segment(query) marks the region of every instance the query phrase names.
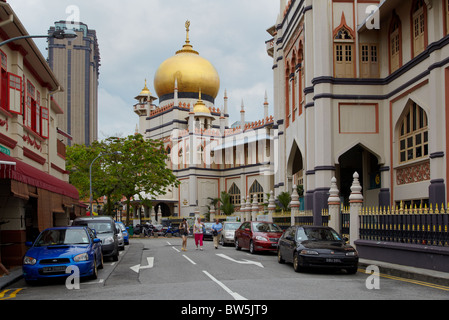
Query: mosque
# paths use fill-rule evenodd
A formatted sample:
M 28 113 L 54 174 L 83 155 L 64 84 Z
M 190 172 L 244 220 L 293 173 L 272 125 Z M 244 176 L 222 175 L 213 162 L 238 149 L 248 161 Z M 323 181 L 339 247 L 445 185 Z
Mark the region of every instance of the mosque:
M 202 215 L 208 212 L 211 198 L 219 198 L 222 191 L 228 192 L 236 209 L 248 201 L 261 205 L 266 198 L 265 194 L 273 190 L 273 164 L 270 160 L 274 151 L 273 133 L 276 129 L 273 119 L 268 113 L 269 104 L 265 93 L 264 118 L 253 122 L 246 121 L 243 101 L 240 113 L 240 121 L 229 127 L 228 98 L 225 90 L 223 109 L 216 107 L 215 103 L 220 87 L 220 78 L 214 66 L 193 49 L 189 38 L 190 22 L 186 21 L 186 41 L 182 48 L 160 65 L 154 76 L 154 87 L 157 97 L 152 95 L 145 80 L 145 88 L 134 98 L 138 101 L 134 106 L 134 111 L 139 117 L 139 124 L 135 131 L 150 139 L 162 140 L 169 156 L 167 163 L 180 182 L 179 187 L 168 189 L 166 194 L 153 199 L 152 204 L 156 214 L 156 220 L 166 216 L 187 217 L 197 214 Z M 148 208 L 142 207 L 141 216 L 147 218 L 151 216 Z

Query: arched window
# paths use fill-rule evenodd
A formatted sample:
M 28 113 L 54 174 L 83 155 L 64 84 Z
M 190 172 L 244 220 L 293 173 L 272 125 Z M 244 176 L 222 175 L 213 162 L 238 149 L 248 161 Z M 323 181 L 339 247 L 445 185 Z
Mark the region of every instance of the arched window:
M 257 203 L 263 203 L 264 196 L 263 193 L 264 191 L 262 187 L 258 182 L 257 179 L 251 186 L 249 192 L 251 200 L 252 203 L 254 196 L 257 201 Z
M 241 194 L 240 190 L 234 182 L 228 192 L 228 193 L 230 196 L 230 198 L 231 204 L 236 205 L 240 205 L 241 203 Z
M 390 69 L 390 74 L 397 70 L 402 66 L 402 41 L 401 22 L 398 16 L 394 12 L 393 18 L 390 25 L 389 36 L 389 47 Z
M 429 153 L 429 148 L 428 143 L 429 139 L 428 132 L 428 120 L 426 112 L 418 105 L 413 102 L 407 109 L 404 115 L 401 119 L 399 130 L 399 163 L 403 163 L 428 157 Z
M 345 25 L 339 29 L 335 35 L 334 40 L 334 52 L 335 78 L 354 78 L 355 72 L 355 67 L 354 60 L 355 55 L 354 44 L 354 39 L 349 29 Z
M 290 118 L 291 114 L 290 101 L 291 90 L 290 79 L 290 66 L 288 62 L 286 67 L 285 74 L 285 118 L 286 128 L 288 128 L 290 124 Z
M 427 8 L 424 0 L 414 0 L 412 8 L 411 20 L 412 26 L 412 35 L 413 53 L 413 57 L 415 57 L 424 51 L 427 46 Z

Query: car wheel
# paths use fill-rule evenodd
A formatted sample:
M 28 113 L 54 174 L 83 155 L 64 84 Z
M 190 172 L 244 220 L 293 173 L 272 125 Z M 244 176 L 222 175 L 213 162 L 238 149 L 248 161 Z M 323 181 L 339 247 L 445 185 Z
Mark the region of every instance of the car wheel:
M 301 271 L 299 259 L 299 254 L 297 253 L 294 254 L 293 263 L 293 267 L 295 271 L 295 272 L 299 272 Z
M 241 250 L 241 247 L 239 246 L 239 242 L 237 238 L 235 240 L 235 246 L 236 250 Z
M 283 264 L 285 263 L 285 261 L 282 257 L 282 255 L 280 251 L 280 249 L 278 249 L 278 263 Z
M 98 277 L 98 271 L 96 258 L 95 256 L 93 270 L 91 278 L 92 280 L 96 280 Z
M 102 269 L 104 268 L 104 264 L 103 255 L 104 254 L 100 253 L 101 256 L 100 261 L 100 266 L 99 264 L 98 269 Z
M 251 254 L 254 254 L 256 251 L 255 250 L 253 241 L 250 241 L 249 250 Z
M 113 260 L 114 261 L 118 261 L 119 254 L 118 247 L 117 247 L 112 258 Z

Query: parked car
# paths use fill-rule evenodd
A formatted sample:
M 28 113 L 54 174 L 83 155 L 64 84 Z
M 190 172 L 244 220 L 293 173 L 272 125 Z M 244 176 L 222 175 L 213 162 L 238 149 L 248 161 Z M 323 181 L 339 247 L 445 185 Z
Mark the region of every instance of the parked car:
M 221 236 L 219 240 L 219 243 L 224 246 L 226 244 L 230 244 L 228 243 L 234 244 L 235 234 L 235 230 L 236 230 L 240 227 L 241 223 L 242 222 L 233 222 L 227 221 L 223 223 L 223 231 L 221 232 Z
M 206 222 L 205 224 L 204 222 L 205 232 L 203 234 L 203 240 L 213 240 L 212 227 L 212 225 L 215 223 L 210 222 Z
M 87 226 L 95 232 L 97 237 L 101 239 L 102 243 L 102 252 L 104 257 L 112 257 L 113 261 L 118 261 L 119 251 L 118 240 L 117 236 L 118 232 L 115 226 L 115 222 L 112 218 L 105 216 L 94 216 L 92 217 L 78 217 L 73 221 L 72 225 L 77 226 Z
M 124 238 L 121 228 L 119 227 L 117 223 L 116 222 L 115 227 L 117 230 L 117 237 L 118 247 L 120 251 L 124 250 L 125 249 L 125 245 Z
M 103 268 L 103 257 L 101 249 L 101 240 L 95 237 L 94 233 L 89 228 L 83 227 L 58 227 L 44 230 L 37 238 L 34 243 L 27 241 L 26 245 L 31 248 L 25 254 L 22 267 L 24 279 L 28 282 L 32 282 L 42 279 L 66 277 L 72 273 L 65 272 L 69 266 L 76 266 L 79 270 L 80 277 L 88 277 L 97 278 L 99 268 Z
M 283 232 L 281 228 L 275 224 L 271 222 L 255 221 L 250 221 L 248 222 L 243 222 L 239 228 L 235 232 L 235 247 L 238 251 L 242 248 L 248 248 L 251 254 L 257 251 L 276 251 L 278 247 L 278 242 Z
M 286 261 L 293 263 L 293 269 L 297 272 L 306 267 L 317 267 L 346 269 L 348 273 L 353 274 L 357 272 L 358 266 L 358 253 L 351 245 L 347 244 L 347 238 L 344 238 L 330 227 L 304 226 L 293 226 L 288 228 L 279 241 L 278 256 L 278 262 L 283 263 Z
M 115 221 L 116 225 L 118 225 L 123 235 L 125 245 L 129 245 L 129 234 L 123 222 L 119 222 Z

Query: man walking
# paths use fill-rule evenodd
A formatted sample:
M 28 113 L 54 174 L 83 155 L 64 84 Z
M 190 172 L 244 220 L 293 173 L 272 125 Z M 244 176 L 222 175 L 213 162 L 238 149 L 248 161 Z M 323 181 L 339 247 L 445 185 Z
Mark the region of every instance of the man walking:
M 218 240 L 221 234 L 222 229 L 223 231 L 223 226 L 217 218 L 215 222 L 212 226 L 213 240 L 215 248 L 216 249 L 218 249 Z

